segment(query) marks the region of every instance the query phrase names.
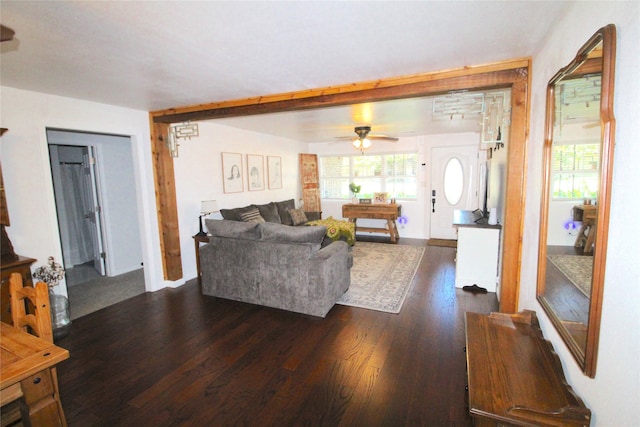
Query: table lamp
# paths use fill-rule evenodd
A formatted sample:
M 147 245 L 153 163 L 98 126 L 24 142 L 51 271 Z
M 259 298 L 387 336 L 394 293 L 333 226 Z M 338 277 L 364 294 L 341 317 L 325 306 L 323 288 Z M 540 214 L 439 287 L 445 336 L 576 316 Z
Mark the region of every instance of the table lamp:
M 203 227 L 202 220 L 203 217 L 215 212 L 219 211 L 216 200 L 206 200 L 201 202 L 201 214 L 199 217 L 199 232 L 195 235 L 201 237 L 208 235 L 203 231 Z

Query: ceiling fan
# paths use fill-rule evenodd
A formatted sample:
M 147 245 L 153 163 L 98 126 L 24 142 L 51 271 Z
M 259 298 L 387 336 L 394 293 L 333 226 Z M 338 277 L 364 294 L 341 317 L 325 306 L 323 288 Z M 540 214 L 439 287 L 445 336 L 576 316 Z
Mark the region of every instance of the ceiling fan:
M 396 142 L 400 138 L 379 134 L 370 134 L 371 128 L 370 126 L 358 126 L 354 128 L 354 132 L 356 133 L 357 137 L 337 137 L 337 139 L 342 140 L 353 140 L 353 147 L 363 152 L 367 149 L 371 147 L 371 140 L 381 140 L 391 142 Z

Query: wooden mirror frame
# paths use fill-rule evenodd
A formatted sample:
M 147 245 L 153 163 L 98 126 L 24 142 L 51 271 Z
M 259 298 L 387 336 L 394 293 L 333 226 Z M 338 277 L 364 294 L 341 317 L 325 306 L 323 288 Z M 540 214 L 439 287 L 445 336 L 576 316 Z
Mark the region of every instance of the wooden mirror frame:
M 595 376 L 600 328 L 600 324 L 608 239 L 608 228 L 611 193 L 615 131 L 615 121 L 613 111 L 614 77 L 616 40 L 616 32 L 615 25 L 609 24 L 596 32 L 578 52 L 575 58 L 549 81 L 547 88 L 545 138 L 544 145 L 543 188 L 541 208 L 540 233 L 538 267 L 537 299 L 545 311 L 584 373 L 591 378 Z M 576 341 L 545 296 L 548 224 L 549 212 L 553 134 L 555 121 L 555 85 L 563 79 L 577 72 L 583 75 L 588 64 L 588 54 L 602 42 L 602 64 L 600 114 L 601 144 L 600 161 L 600 177 L 597 201 L 596 235 L 593 251 L 593 266 L 592 281 L 585 346 L 582 346 Z

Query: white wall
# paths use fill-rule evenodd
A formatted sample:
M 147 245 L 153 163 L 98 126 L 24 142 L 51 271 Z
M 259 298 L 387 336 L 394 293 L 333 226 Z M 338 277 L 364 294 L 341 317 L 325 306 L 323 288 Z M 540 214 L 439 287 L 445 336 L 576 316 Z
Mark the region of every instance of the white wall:
M 366 155 L 406 152 L 417 152 L 419 156 L 418 179 L 418 194 L 416 201 L 398 200 L 402 207 L 402 214 L 407 220 L 406 225 L 398 224 L 400 237 L 427 239 L 430 235 L 430 206 L 431 174 L 431 148 L 444 145 L 480 145 L 480 133 L 461 133 L 459 134 L 443 134 L 403 137 L 396 143 L 373 141 L 372 147 L 366 151 Z M 317 143 L 309 144 L 309 152 L 318 154 L 318 156 L 351 155 L 358 154 L 348 141 L 341 143 Z M 323 219 L 331 215 L 335 218 L 342 219 L 342 205 L 346 202 L 342 200 L 322 200 Z M 363 226 L 381 226 L 382 222 L 374 220 L 360 220 L 357 222 Z
M 199 137 L 180 142 L 179 157 L 173 159 L 176 186 L 183 273 L 184 280 L 189 280 L 196 277 L 196 269 L 194 245 L 192 237 L 199 229 L 198 222 L 201 200 L 216 200 L 219 208 L 234 208 L 254 204 L 261 204 L 293 198 L 297 203 L 301 196 L 298 161 L 298 154 L 306 152 L 308 144 L 286 139 L 233 128 L 209 122 L 199 122 Z M 280 156 L 282 163 L 282 189 L 270 190 L 266 181 L 264 191 L 248 191 L 246 158 L 247 154 L 264 156 L 264 170 L 267 174 L 266 156 Z M 223 190 L 221 152 L 242 153 L 244 192 L 225 194 Z M 220 214 L 213 214 L 207 218 L 221 218 Z
M 11 224 L 7 231 L 17 254 L 36 258 L 35 267 L 46 262 L 48 256 L 62 259 L 47 145 L 46 128 L 55 128 L 108 134 L 125 135 L 131 138 L 135 181 L 131 183 L 136 189 L 138 214 L 138 226 L 140 230 L 142 253 L 145 270 L 145 286 L 150 292 L 167 286 L 163 278 L 155 203 L 155 193 L 152 170 L 148 113 L 130 109 L 10 88 L 1 86 L 0 108 L 2 126 L 10 129 L 0 140 L 0 152 Z M 67 293 L 63 286 L 55 291 L 61 293 Z
M 640 422 L 640 265 L 638 261 L 637 242 L 640 238 L 640 222 L 634 219 L 633 212 L 640 212 L 640 199 L 634 191 L 640 179 L 640 156 L 638 108 L 640 104 L 640 90 L 638 72 L 640 66 L 640 2 L 575 2 L 565 16 L 554 17 L 556 23 L 546 42 L 533 57 L 531 130 L 528 151 L 527 195 L 524 227 L 520 309 L 531 309 L 537 311 L 545 337 L 551 341 L 562 362 L 568 381 L 593 413 L 592 426 L 638 426 Z M 601 27 L 612 22 L 617 28 L 616 85 L 614 111 L 617 121 L 613 184 L 607 263 L 603 301 L 597 370 L 595 379 L 590 379 L 583 374 L 535 298 L 538 237 L 544 131 L 546 84 L 558 69 L 570 62 L 579 48 Z

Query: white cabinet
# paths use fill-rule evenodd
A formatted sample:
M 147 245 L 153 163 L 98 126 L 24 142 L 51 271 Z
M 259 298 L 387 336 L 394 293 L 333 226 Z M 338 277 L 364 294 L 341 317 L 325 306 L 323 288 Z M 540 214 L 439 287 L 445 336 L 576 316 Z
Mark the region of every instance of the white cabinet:
M 489 292 L 496 292 L 496 284 L 498 276 L 498 265 L 500 234 L 500 226 L 466 225 L 462 226 L 456 224 L 458 231 L 455 286 L 459 288 L 474 285 L 484 288 Z

